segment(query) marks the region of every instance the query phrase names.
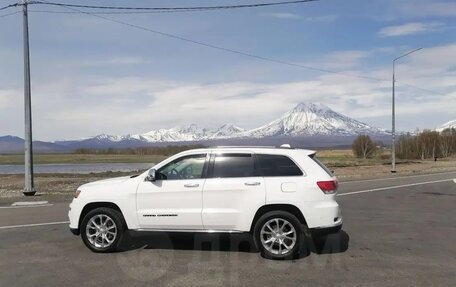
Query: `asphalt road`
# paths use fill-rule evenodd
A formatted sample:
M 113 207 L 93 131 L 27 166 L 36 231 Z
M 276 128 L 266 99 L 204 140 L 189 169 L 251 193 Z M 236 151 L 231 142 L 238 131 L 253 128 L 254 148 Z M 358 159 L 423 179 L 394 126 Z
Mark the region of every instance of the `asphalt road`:
M 326 241 L 318 240 L 312 244 L 312 252 L 295 261 L 272 261 L 264 259 L 252 248 L 252 243 L 248 235 L 213 235 L 170 234 L 158 233 L 131 240 L 125 251 L 113 254 L 96 254 L 89 251 L 79 238 L 69 232 L 67 224 L 67 203 L 57 203 L 50 206 L 18 208 L 0 207 L 0 286 L 456 286 L 456 183 L 452 181 L 456 176 L 456 172 L 341 183 L 338 200 L 343 209 L 344 223 L 343 232 L 330 236 Z

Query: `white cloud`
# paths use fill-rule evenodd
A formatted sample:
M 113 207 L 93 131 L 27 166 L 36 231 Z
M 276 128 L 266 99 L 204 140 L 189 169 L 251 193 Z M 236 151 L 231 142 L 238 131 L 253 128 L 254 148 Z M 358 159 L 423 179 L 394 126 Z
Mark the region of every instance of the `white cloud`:
M 320 15 L 322 16 L 317 16 L 309 17 L 305 18 L 306 21 L 311 22 L 333 22 L 337 20 L 338 18 L 338 16 L 336 15 Z
M 380 127 L 390 128 L 391 81 L 379 82 L 347 77 L 339 74 L 323 74 L 300 81 L 285 81 L 278 83 L 258 82 L 222 81 L 212 84 L 194 81 L 180 82 L 148 76 L 117 76 L 107 77 L 79 74 L 75 76 L 60 75 L 58 82 L 52 79 L 35 82 L 33 86 L 34 132 L 37 139 L 51 140 L 65 138 L 78 138 L 102 133 L 121 134 L 145 132 L 157 128 L 165 128 L 192 122 L 212 128 L 228 122 L 247 128 L 255 127 L 272 120 L 302 101 L 321 102 L 346 115 L 367 121 L 375 120 Z M 397 66 L 397 104 L 398 117 L 424 115 L 420 122 L 414 122 L 412 128 L 428 126 L 429 121 L 449 121 L 456 110 L 455 91 L 456 43 L 424 49 L 405 58 Z M 0 134 L 22 135 L 23 126 L 22 89 L 0 87 Z M 344 72 L 388 79 L 392 73 L 390 65 L 371 67 L 367 70 L 360 69 L 358 63 L 367 57 L 383 52 L 375 50 L 336 51 L 325 56 L 328 64 L 351 70 Z M 428 89 L 440 91 L 446 95 L 432 94 L 405 86 L 403 82 Z M 398 130 L 404 130 L 403 122 L 398 121 Z
M 442 81 L 447 77 L 453 76 L 453 85 L 456 85 L 454 78 L 456 75 L 455 66 L 456 68 L 456 43 L 455 43 L 433 47 L 427 47 L 402 59 L 397 64 L 397 71 L 398 77 L 400 77 L 407 81 L 411 81 L 415 79 L 419 79 L 417 85 L 421 86 L 425 85 L 427 86 L 431 85 L 442 86 L 443 82 Z M 426 78 L 430 79 L 423 81 Z M 446 84 L 444 87 L 448 87 Z
M 263 13 L 262 15 L 264 16 L 271 17 L 279 19 L 288 19 L 293 20 L 302 19 L 308 22 L 324 22 L 328 23 L 336 21 L 338 17 L 339 16 L 330 14 L 328 15 L 322 15 L 307 17 L 303 17 L 298 14 L 287 12 L 273 12 L 271 13 Z
M 300 19 L 301 17 L 297 14 L 285 12 L 276 12 L 274 13 L 266 13 L 262 14 L 262 15 L 279 19 Z
M 81 81 L 71 82 L 65 81 L 63 86 L 47 89 L 37 85 L 34 100 L 35 135 L 37 139 L 78 138 L 102 133 L 121 134 L 146 132 L 150 130 L 192 123 L 213 128 L 228 122 L 247 128 L 256 127 L 274 119 L 301 101 L 323 102 L 337 111 L 355 118 L 362 118 L 368 122 L 370 118 L 381 117 L 390 118 L 390 83 L 348 78 L 342 75 L 324 75 L 314 80 L 309 80 L 276 84 L 245 82 L 232 82 L 211 84 L 197 83 L 162 83 L 152 78 L 124 78 L 100 80 L 95 83 L 86 83 L 87 87 L 76 87 Z M 456 108 L 455 93 L 444 96 L 426 94 L 398 84 L 398 111 L 401 115 L 430 114 L 451 114 Z M 9 115 L 8 125 L 0 125 L 1 131 L 10 131 L 11 127 L 17 132 L 7 132 L 19 135 L 22 128 L 21 101 L 17 101 L 13 107 L 0 107 L 0 118 Z M 6 99 L 10 101 L 15 97 L 20 96 L 19 92 Z M 434 79 L 428 79 L 430 83 L 437 84 Z M 387 128 L 389 121 L 385 121 L 386 125 L 381 127 Z M 408 82 L 421 86 L 414 81 Z M 425 87 L 436 88 L 432 85 Z
M 403 1 L 398 1 L 394 0 L 395 8 L 401 13 L 407 16 L 429 17 L 436 16 L 445 17 L 449 17 L 456 16 L 456 2 L 452 1 L 439 1 L 435 0 L 433 1 L 425 0 Z
M 395 26 L 388 26 L 381 29 L 378 33 L 381 36 L 385 37 L 389 37 L 409 35 L 438 30 L 443 28 L 444 24 L 440 22 L 431 22 L 427 23 L 419 22 L 413 22 Z
M 83 60 L 83 61 L 76 63 L 82 66 L 90 67 L 103 66 L 124 65 L 130 65 L 141 64 L 147 61 L 147 60 L 140 57 L 130 56 L 120 56 L 116 57 L 103 59 Z
M 359 65 L 362 60 L 368 57 L 371 53 L 370 51 L 352 50 L 348 50 L 344 51 L 336 51 L 328 54 L 324 56 L 322 60 L 317 63 L 311 64 L 317 66 L 322 66 L 328 69 L 335 69 L 339 70 L 344 69 L 348 69 Z
M 6 109 L 5 110 L 10 107 L 13 106 L 13 100 L 19 93 L 19 91 L 14 89 L 0 89 L 0 112 L 2 109 Z

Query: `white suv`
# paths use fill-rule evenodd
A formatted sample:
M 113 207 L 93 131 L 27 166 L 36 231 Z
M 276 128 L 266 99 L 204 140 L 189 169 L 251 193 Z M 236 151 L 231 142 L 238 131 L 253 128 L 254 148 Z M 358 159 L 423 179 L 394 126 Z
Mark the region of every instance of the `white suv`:
M 156 165 L 139 176 L 123 177 L 98 181 L 82 185 L 77 191 L 69 209 L 70 230 L 77 235 L 81 234 L 83 242 L 94 252 L 113 252 L 119 245 L 122 236 L 127 230 L 144 231 L 217 232 L 225 233 L 240 232 L 250 232 L 254 237 L 254 242 L 265 257 L 275 259 L 294 258 L 304 246 L 305 233 L 329 234 L 338 232 L 343 224 L 339 206 L 336 200 L 337 180 L 332 174 L 315 156 L 315 151 L 287 148 L 251 147 L 218 147 L 213 148 L 188 150 L 175 155 Z

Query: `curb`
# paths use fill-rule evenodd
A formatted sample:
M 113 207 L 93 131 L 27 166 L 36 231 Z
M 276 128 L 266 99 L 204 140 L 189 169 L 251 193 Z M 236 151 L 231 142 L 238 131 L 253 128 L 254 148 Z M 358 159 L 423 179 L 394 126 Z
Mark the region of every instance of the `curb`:
M 13 206 L 29 206 L 42 205 L 46 205 L 50 203 L 47 201 L 32 201 L 30 202 L 15 202 L 10 205 Z

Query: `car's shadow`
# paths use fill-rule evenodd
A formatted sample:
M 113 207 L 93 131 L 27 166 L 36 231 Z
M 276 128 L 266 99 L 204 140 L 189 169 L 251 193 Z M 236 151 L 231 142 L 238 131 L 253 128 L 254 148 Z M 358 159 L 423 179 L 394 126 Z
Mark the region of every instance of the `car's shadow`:
M 120 251 L 126 251 L 138 249 L 186 250 L 209 251 L 236 252 L 253 253 L 258 253 L 251 235 L 247 233 L 237 234 L 211 233 L 188 233 L 154 232 L 149 232 L 145 233 L 134 233 L 125 237 L 120 246 Z M 349 244 L 349 235 L 343 229 L 339 233 L 317 238 L 306 238 L 307 251 L 301 252 L 299 259 L 307 256 L 312 252 L 318 254 L 332 254 L 345 252 L 348 248 Z
M 329 254 L 342 253 L 348 250 L 350 237 L 343 229 L 337 233 L 328 235 L 327 236 L 314 238 L 309 244 L 311 251 L 317 254 Z

